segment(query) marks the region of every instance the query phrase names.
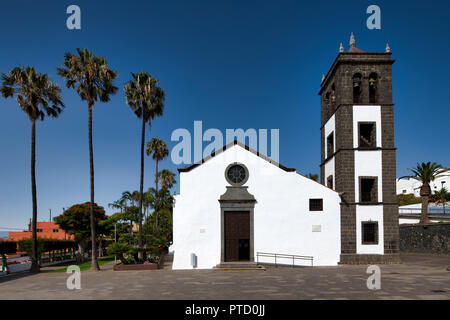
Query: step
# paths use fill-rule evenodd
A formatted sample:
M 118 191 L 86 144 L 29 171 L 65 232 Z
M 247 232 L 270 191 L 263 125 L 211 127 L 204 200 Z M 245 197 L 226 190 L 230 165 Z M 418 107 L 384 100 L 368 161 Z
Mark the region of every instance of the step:
M 264 271 L 267 269 L 263 268 L 218 268 L 214 267 L 213 270 L 213 271 L 218 272 L 231 272 L 248 271 Z
M 254 270 L 265 270 L 265 268 L 261 266 L 254 262 L 246 262 L 238 261 L 236 262 L 223 262 L 217 265 L 213 268 L 213 270 L 220 271 L 235 271 Z
M 259 267 L 259 266 L 256 262 L 238 261 L 235 261 L 231 262 L 222 262 L 216 266 L 219 267 L 249 267 L 247 268 L 255 267 Z
M 166 254 L 163 259 L 164 259 L 161 265 L 160 264 L 161 269 L 172 269 L 173 261 L 173 254 Z

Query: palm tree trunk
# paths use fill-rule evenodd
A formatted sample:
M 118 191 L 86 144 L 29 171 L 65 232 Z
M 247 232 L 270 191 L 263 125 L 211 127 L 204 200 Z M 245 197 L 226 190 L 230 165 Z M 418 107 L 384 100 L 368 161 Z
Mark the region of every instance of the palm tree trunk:
M 32 194 L 32 253 L 32 259 L 31 272 L 36 273 L 40 271 L 38 259 L 37 232 L 37 203 L 36 188 L 35 165 L 36 158 L 35 151 L 35 147 L 36 133 L 35 122 L 36 121 L 32 120 L 31 158 L 31 172 Z
M 158 185 L 159 181 L 158 176 L 158 159 L 156 159 L 156 173 L 155 184 L 156 184 L 155 188 L 156 192 L 155 191 L 156 200 L 157 205 L 159 200 L 158 197 Z M 160 206 L 156 206 L 155 211 L 155 224 L 157 230 L 158 228 L 158 207 Z
M 430 189 L 429 185 L 425 183 L 423 183 L 420 192 L 421 198 L 422 196 L 421 216 L 419 224 L 420 223 L 429 223 L 431 222 L 428 217 L 428 205 L 429 201 Z
M 144 168 L 144 155 L 145 133 L 145 122 L 146 124 L 145 118 L 143 113 L 142 116 L 142 120 L 141 141 L 141 163 L 140 182 L 140 186 L 139 207 L 139 228 L 138 243 L 138 247 L 142 247 L 142 212 L 143 194 L 143 190 Z M 143 254 L 140 250 L 138 253 L 138 259 L 141 260 L 143 256 Z
M 88 112 L 89 148 L 90 173 L 90 212 L 91 234 L 91 241 L 92 245 L 91 254 L 91 266 L 90 270 L 95 271 L 100 271 L 97 259 L 96 233 L 95 227 L 94 210 L 94 169 L 93 154 L 92 131 L 92 110 L 94 106 L 93 104 L 88 106 Z

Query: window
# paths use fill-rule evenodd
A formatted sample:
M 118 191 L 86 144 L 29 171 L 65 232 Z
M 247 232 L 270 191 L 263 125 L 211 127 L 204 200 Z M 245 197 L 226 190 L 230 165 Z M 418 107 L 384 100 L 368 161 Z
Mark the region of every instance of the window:
M 310 199 L 309 202 L 309 210 L 312 211 L 323 211 L 323 199 Z
M 43 229 L 36 229 L 37 232 L 43 232 Z
M 325 117 L 329 118 L 331 116 L 330 99 L 330 92 L 327 92 L 324 97 L 325 114 Z
M 54 234 L 55 233 L 58 233 L 59 231 L 59 229 L 53 229 Z
M 330 100 L 330 93 L 328 92 L 325 94 L 324 101 L 327 105 L 328 104 Z
M 374 122 L 360 122 L 358 123 L 359 141 L 359 147 L 362 148 L 375 148 L 376 146 L 376 123 Z
M 330 98 L 331 100 L 331 105 L 333 108 L 333 110 L 336 104 L 336 93 L 335 84 L 332 84 L 331 90 L 331 94 Z
M 376 73 L 371 73 L 369 76 L 369 103 L 377 103 L 377 83 L 378 77 Z
M 377 177 L 360 177 L 360 202 L 373 203 L 378 201 L 377 198 Z
M 329 157 L 333 155 L 334 151 L 334 132 L 332 132 L 327 138 L 327 157 Z
M 407 190 L 402 190 L 402 193 L 405 194 L 406 194 Z
M 329 177 L 328 175 L 327 182 L 327 187 L 331 188 L 332 190 L 333 188 L 333 177 L 331 174 Z
M 361 227 L 362 233 L 362 244 L 378 244 L 378 222 L 366 221 L 362 223 Z
M 353 102 L 356 103 L 361 103 L 361 91 L 362 93 L 361 86 L 361 81 L 362 77 L 361 74 L 358 73 L 353 76 Z
M 225 177 L 228 182 L 229 183 L 233 186 L 240 186 L 244 184 L 248 179 L 249 175 L 247 167 L 244 165 L 236 162 L 231 164 L 226 168 L 225 173 Z

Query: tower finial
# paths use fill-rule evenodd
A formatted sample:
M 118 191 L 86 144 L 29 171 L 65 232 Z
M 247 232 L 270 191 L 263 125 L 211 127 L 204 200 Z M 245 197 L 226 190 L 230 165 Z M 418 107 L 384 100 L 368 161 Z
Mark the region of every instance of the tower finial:
M 325 77 L 323 73 L 322 76 L 322 83 L 325 79 Z
M 386 53 L 390 53 L 391 52 L 388 42 L 386 45 L 385 51 Z
M 340 51 L 340 53 L 344 52 L 344 48 L 342 43 L 340 43 L 339 53 Z
M 350 38 L 350 43 L 349 41 L 350 47 L 350 48 L 354 48 L 356 45 L 355 38 L 353 33 L 352 31 Z

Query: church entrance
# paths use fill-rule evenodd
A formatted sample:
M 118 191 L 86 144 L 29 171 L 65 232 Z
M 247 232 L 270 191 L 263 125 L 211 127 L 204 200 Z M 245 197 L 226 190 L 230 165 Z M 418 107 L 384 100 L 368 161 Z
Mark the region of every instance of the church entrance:
M 225 211 L 224 214 L 225 221 L 224 225 L 225 245 L 225 261 L 250 261 L 250 211 Z

